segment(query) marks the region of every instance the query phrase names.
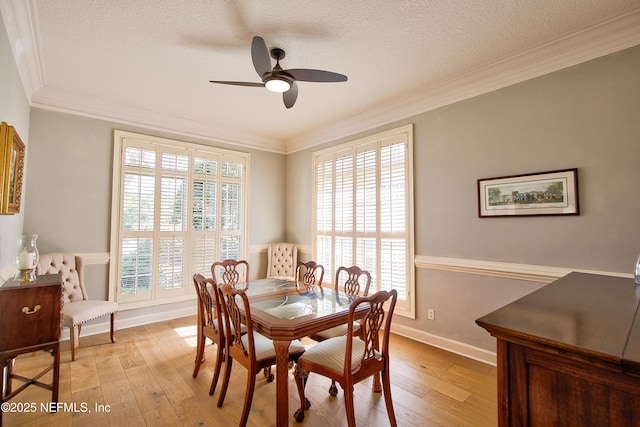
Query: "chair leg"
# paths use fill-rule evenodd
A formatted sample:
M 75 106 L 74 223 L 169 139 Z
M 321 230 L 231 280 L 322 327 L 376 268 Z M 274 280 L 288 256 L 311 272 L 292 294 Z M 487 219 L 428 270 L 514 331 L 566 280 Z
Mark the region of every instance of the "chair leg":
M 267 382 L 273 382 L 274 378 L 275 378 L 273 373 L 272 372 L 272 367 L 271 366 L 263 368 L 263 374 Z
M 354 389 L 353 384 L 349 386 L 344 388 L 345 409 L 347 418 L 347 423 L 349 427 L 356 427 L 354 408 Z
M 202 333 L 202 327 L 198 324 L 198 333 L 196 353 L 194 370 L 192 376 L 194 378 L 196 378 L 199 372 L 200 367 L 202 363 L 205 359 L 204 351 L 206 342 L 206 337 Z
M 224 346 L 220 343 L 216 343 L 217 350 L 217 354 L 214 372 L 209 392 L 210 395 L 213 395 L 215 391 L 221 370 L 222 362 L 224 358 Z
M 394 408 L 393 408 L 391 392 L 389 370 L 385 369 L 382 376 L 382 380 L 384 392 L 384 397 L 389 419 L 391 427 L 397 427 L 397 425 Z
M 338 389 L 336 385 L 336 382 L 332 380 L 332 383 L 328 391 L 330 395 L 335 397 L 338 393 Z
M 221 407 L 223 405 L 226 393 L 228 388 L 230 377 L 233 360 L 233 358 L 229 356 L 225 349 L 226 362 L 225 367 L 225 375 L 223 380 L 222 389 L 221 389 L 217 404 L 217 407 Z
M 380 393 L 384 390 L 382 390 L 380 373 L 378 372 L 377 372 L 373 374 L 373 385 L 372 389 L 374 393 Z
M 248 379 L 247 383 L 242 415 L 240 421 L 239 425 L 242 426 L 246 426 L 246 425 L 251 407 L 255 386 L 256 380 L 256 376 L 255 371 L 248 370 Z
M 116 343 L 116 328 L 117 316 L 117 312 L 115 312 L 110 314 L 110 338 L 112 343 Z
M 72 361 L 75 361 L 78 348 L 79 341 L 79 337 L 82 325 L 75 325 L 77 326 L 72 326 L 70 329 L 70 342 Z
M 308 373 L 301 368 L 297 364 L 294 373 L 294 377 L 296 384 L 299 396 L 300 402 L 300 408 L 295 412 L 294 417 L 297 422 L 302 422 L 305 416 L 304 411 L 309 409 L 311 405 L 309 400 L 305 397 L 305 390 L 306 384 L 308 377 Z

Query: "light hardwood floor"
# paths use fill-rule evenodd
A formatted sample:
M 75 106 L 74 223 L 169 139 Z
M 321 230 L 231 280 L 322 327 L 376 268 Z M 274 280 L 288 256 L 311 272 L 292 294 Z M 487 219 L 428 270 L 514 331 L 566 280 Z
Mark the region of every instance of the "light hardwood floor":
M 203 364 L 197 378 L 192 378 L 196 339 L 196 321 L 195 316 L 118 331 L 116 344 L 110 343 L 108 334 L 82 337 L 76 362 L 71 362 L 68 342 L 63 342 L 60 374 L 60 401 L 67 406 L 54 414 L 40 412 L 40 403 L 50 400 L 50 392 L 31 386 L 10 402 L 35 404 L 37 410 L 32 413 L 3 413 L 4 426 L 203 426 L 236 426 L 241 412 L 245 389 L 246 371 L 234 363 L 230 386 L 223 408 L 216 408 L 221 380 L 214 396 L 208 394 L 215 354 L 215 348 L 208 343 L 205 353 L 208 358 Z M 497 426 L 496 368 L 394 335 L 391 341 L 391 367 L 392 395 L 399 426 Z M 300 403 L 292 377 L 289 385 L 291 424 L 303 427 L 333 427 L 346 425 L 342 389 L 336 398 L 328 394 L 330 380 L 312 374 L 307 384 L 307 395 L 312 403 L 302 424 L 294 423 L 293 413 Z M 371 392 L 371 378 L 356 386 L 356 418 L 359 426 L 389 426 L 383 396 Z M 274 426 L 275 383 L 267 383 L 260 374 L 247 426 Z M 49 354 L 41 352 L 20 356 L 16 362 L 16 372 L 37 371 L 52 358 Z M 304 345 L 312 345 L 312 341 L 305 341 Z

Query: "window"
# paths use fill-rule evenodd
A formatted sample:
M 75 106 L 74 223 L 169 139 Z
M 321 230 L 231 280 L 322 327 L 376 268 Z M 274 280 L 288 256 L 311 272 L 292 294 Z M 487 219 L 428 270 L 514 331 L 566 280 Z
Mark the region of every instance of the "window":
M 210 265 L 217 260 L 231 258 L 243 258 L 246 253 L 245 231 L 247 154 L 148 136 L 115 131 L 113 190 L 111 274 L 117 302 L 136 302 L 143 307 L 147 301 L 160 302 L 172 302 L 190 297 L 193 287 L 191 279 L 196 272 L 210 277 Z
M 412 126 L 401 128 L 318 152 L 313 154 L 315 195 L 314 204 L 314 241 L 313 246 L 314 258 L 326 268 L 325 278 L 332 281 L 339 266 L 358 265 L 372 274 L 371 292 L 395 288 L 398 292 L 397 312 L 414 318 L 413 229 L 412 174 Z

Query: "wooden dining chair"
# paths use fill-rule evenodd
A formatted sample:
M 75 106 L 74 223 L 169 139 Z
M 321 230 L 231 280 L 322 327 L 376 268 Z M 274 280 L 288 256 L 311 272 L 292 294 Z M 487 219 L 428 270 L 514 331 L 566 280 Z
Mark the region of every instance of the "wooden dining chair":
M 367 296 L 371 281 L 371 276 L 369 272 L 357 266 L 346 267 L 342 266 L 337 269 L 334 283 L 335 293 L 343 292 L 353 296 Z M 309 337 L 315 341 L 320 342 L 329 339 L 347 334 L 348 324 L 343 324 L 314 334 Z M 329 391 L 330 395 L 336 396 L 338 392 L 335 382 L 332 381 Z M 353 332 L 357 334 L 360 330 L 360 325 L 357 321 L 353 326 Z M 379 390 L 379 380 L 376 376 L 376 386 Z
M 370 286 L 371 280 L 371 276 L 369 272 L 357 266 L 346 267 L 342 266 L 337 269 L 334 284 L 335 293 L 342 292 L 354 296 L 367 296 Z M 310 337 L 316 341 L 321 341 L 345 334 L 347 330 L 347 325 L 345 324 L 316 333 Z M 359 325 L 355 325 L 355 332 L 359 330 Z
M 249 277 L 249 263 L 245 260 L 226 259 L 226 260 L 215 262 L 211 265 L 211 272 L 214 282 L 219 286 L 225 283 L 231 284 L 233 287 L 241 283 L 248 283 Z
M 247 369 L 247 382 L 243 410 L 239 425 L 246 426 L 255 388 L 256 376 L 261 370 L 276 364 L 276 354 L 273 341 L 258 333 L 253 331 L 249 301 L 244 290 L 235 288 L 228 282 L 219 287 L 222 297 L 221 305 L 225 313 L 224 317 L 226 336 L 226 359 L 225 372 L 222 387 L 217 404 L 218 408 L 223 405 L 229 383 L 232 365 L 235 360 Z M 297 340 L 293 340 L 290 345 L 288 358 L 290 362 L 298 360 L 305 350 L 304 346 Z M 228 331 L 241 328 L 243 317 L 247 330 L 246 334 L 231 335 Z
M 249 263 L 245 260 L 226 259 L 222 261 L 214 262 L 211 267 L 212 278 L 218 288 L 223 284 L 227 283 L 235 287 L 239 284 L 248 284 L 249 278 Z M 274 380 L 274 376 L 272 373 L 271 367 L 265 367 L 263 371 L 264 375 L 268 382 L 272 382 Z M 246 333 L 246 328 L 242 330 Z
M 374 375 L 382 374 L 382 388 L 389 419 L 391 426 L 397 426 L 390 388 L 389 359 L 389 341 L 391 322 L 397 299 L 397 290 L 380 291 L 369 297 L 358 297 L 349 308 L 348 334 L 326 340 L 310 348 L 299 359 L 294 374 L 301 405 L 295 413 L 296 422 L 304 421 L 304 411 L 310 408 L 311 404 L 305 396 L 305 387 L 310 371 L 327 377 L 340 384 L 344 391 L 346 413 L 348 426 L 355 426 L 354 401 L 354 385 L 364 379 Z M 362 304 L 367 306 L 365 317 L 361 319 L 361 334 L 356 334 L 354 330 L 356 312 Z M 379 340 L 381 327 L 384 329 L 381 346 Z M 386 314 L 383 306 L 390 300 Z
M 321 288 L 324 276 L 324 267 L 314 261 L 303 262 L 302 260 L 297 263 L 295 277 L 297 282 L 310 288 L 319 286 Z
M 209 392 L 211 396 L 214 392 L 218 381 L 222 363 L 224 359 L 225 337 L 223 326 L 220 302 L 216 295 L 215 282 L 211 279 L 206 278 L 200 274 L 194 274 L 193 279 L 196 290 L 198 301 L 198 310 L 197 314 L 198 324 L 198 333 L 196 354 L 194 371 L 192 376 L 196 378 L 198 374 L 200 367 L 205 358 L 204 352 L 207 338 L 209 338 L 216 347 L 216 359 L 214 373 Z

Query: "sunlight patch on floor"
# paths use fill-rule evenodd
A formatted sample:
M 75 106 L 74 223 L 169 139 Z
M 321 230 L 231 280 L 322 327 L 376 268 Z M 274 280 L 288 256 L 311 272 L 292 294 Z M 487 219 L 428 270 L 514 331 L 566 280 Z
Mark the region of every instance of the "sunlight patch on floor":
M 191 325 L 189 326 L 181 327 L 177 327 L 173 329 L 176 334 L 184 339 L 185 342 L 191 347 L 197 347 L 197 338 L 198 330 L 197 325 Z

